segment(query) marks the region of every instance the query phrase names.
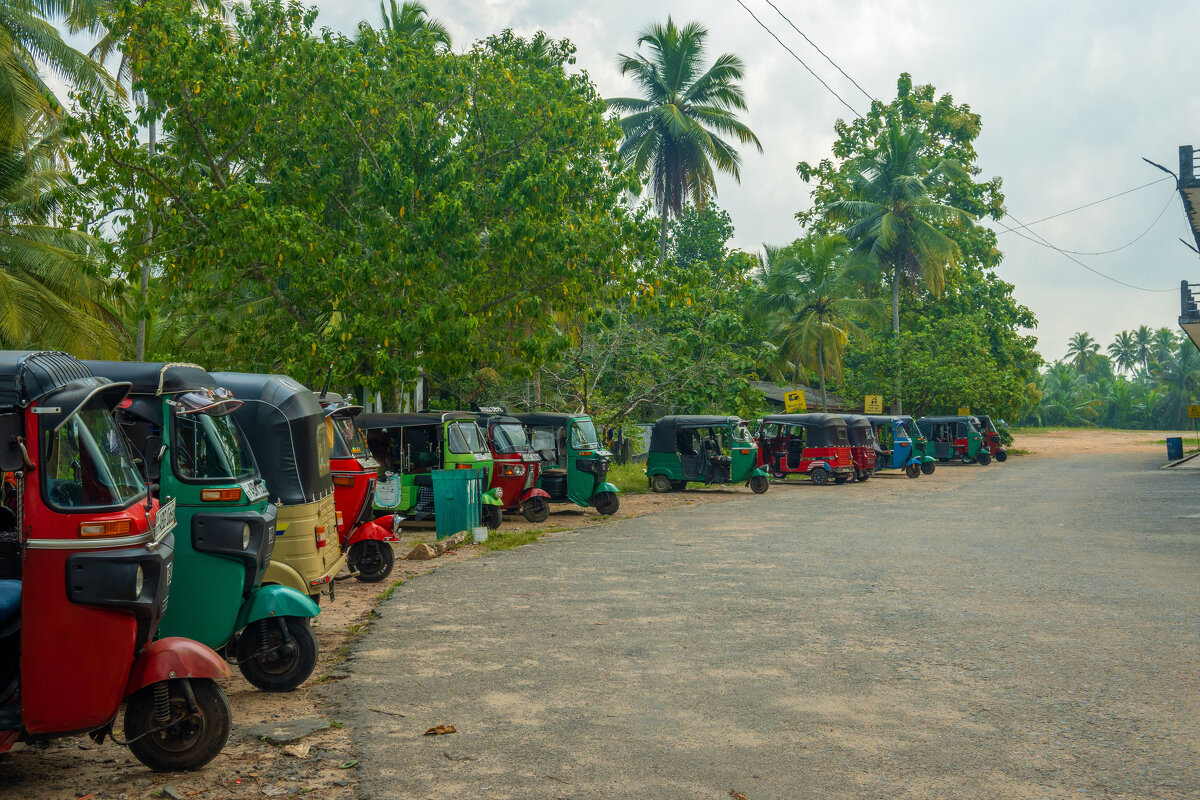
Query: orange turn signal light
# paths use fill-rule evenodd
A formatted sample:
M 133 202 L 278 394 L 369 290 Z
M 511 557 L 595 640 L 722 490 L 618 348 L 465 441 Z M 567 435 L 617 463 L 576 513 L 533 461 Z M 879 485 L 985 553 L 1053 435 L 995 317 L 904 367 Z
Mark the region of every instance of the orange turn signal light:
M 225 488 L 221 489 L 204 489 L 201 493 L 201 500 L 205 502 L 235 502 L 240 500 L 242 496 L 242 492 L 241 488 Z
M 132 528 L 132 521 L 128 518 L 101 522 L 82 522 L 79 527 L 79 537 L 113 537 L 130 535 Z
M 326 527 L 322 525 L 315 527 L 316 543 L 318 548 L 327 546 Z
M 333 481 L 334 485 L 346 487 L 352 487 L 354 484 L 354 477 L 347 475 L 333 475 Z
M 460 464 L 455 465 L 455 469 L 473 469 L 475 465 L 465 464 Z

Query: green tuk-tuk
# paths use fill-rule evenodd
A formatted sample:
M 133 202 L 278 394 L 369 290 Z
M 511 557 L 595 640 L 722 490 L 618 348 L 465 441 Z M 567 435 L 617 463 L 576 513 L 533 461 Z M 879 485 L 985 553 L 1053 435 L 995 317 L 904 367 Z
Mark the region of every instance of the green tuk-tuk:
M 712 484 L 745 483 L 756 495 L 766 492 L 770 486 L 767 473 L 757 466 L 757 445 L 745 422 L 733 416 L 675 416 L 662 417 L 652 427 L 646 471 L 651 490 L 661 493 L 684 490 L 688 482 Z
M 227 653 L 250 683 L 264 691 L 286 691 L 296 688 L 313 673 L 319 649 L 309 621 L 320 612 L 316 603 L 291 587 L 261 584 L 273 553 L 277 516 L 248 444 L 232 413 L 244 404 L 196 365 L 86 361 L 93 374 L 132 384 L 129 398 L 118 406 L 115 416 L 140 459 L 143 473 L 162 503 L 174 498 L 178 525 L 169 603 L 158 629 L 158 637 L 183 636 Z M 282 644 L 272 644 L 273 634 Z
M 549 494 L 551 503 L 571 502 L 583 507 L 594 506 L 601 515 L 614 515 L 620 508 L 619 489 L 606 480 L 612 454 L 602 446 L 591 417 L 579 414 L 531 412 L 513 415 L 529 430 L 532 446 L 542 457 L 542 468 L 538 486 Z
M 933 448 L 928 439 L 924 436 L 913 417 L 909 415 L 902 415 L 894 418 L 902 422 L 912 442 L 913 456 L 919 458 L 921 462 L 921 470 L 924 475 L 934 474 L 936 467 L 936 459 L 933 453 Z
M 933 456 L 939 461 L 960 460 L 964 463 L 978 463 L 985 466 L 991 463 L 992 457 L 987 447 L 987 443 L 975 416 L 950 416 L 924 417 L 917 421 L 917 426 L 925 437 L 930 441 Z
M 480 469 L 485 471 L 484 487 L 490 486 L 493 460 L 486 436 L 475 421 L 476 414 L 461 412 L 423 412 L 399 414 L 361 414 L 356 421 L 372 455 L 380 465 L 380 476 L 375 491 L 375 507 L 378 511 L 409 515 L 417 521 L 434 516 L 433 471 L 443 469 Z M 502 520 L 502 489 L 494 488 L 481 493 L 481 522 L 489 528 L 498 528 Z

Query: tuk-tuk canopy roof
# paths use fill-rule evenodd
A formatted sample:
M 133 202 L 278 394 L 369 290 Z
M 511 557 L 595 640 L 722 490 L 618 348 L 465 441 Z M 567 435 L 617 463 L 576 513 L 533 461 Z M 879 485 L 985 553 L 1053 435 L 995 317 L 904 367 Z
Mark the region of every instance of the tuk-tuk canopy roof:
M 446 421 L 459 420 L 475 420 L 478 415 L 466 412 L 423 412 L 421 413 L 374 414 L 361 414 L 356 421 L 357 427 L 364 430 L 375 430 L 387 428 L 397 428 L 439 425 Z
M 52 351 L 0 351 L 0 409 L 18 409 L 26 407 L 44 395 L 74 381 L 92 377 L 92 373 L 85 364 L 67 353 Z
M 649 448 L 650 452 L 674 453 L 677 448 L 677 435 L 680 430 L 689 430 L 712 427 L 726 427 L 739 424 L 743 421 L 735 416 L 691 415 L 674 415 L 660 418 L 653 424 Z
M 840 443 L 836 432 L 840 429 L 847 429 L 847 425 L 844 419 L 838 415 L 819 413 L 807 413 L 805 414 L 783 414 L 769 415 L 763 418 L 762 425 L 771 424 L 802 426 L 810 431 L 820 431 L 822 435 L 810 437 L 808 446 L 836 446 Z
M 882 425 L 888 425 L 896 421 L 904 422 L 905 418 L 900 416 L 886 415 L 866 415 L 863 417 L 873 425 L 877 426 Z
M 865 415 L 846 414 L 842 416 L 847 425 L 849 439 L 852 445 L 861 447 L 872 444 L 874 439 L 874 428 L 870 420 Z
M 349 403 L 340 393 L 326 392 L 323 397 L 317 392 L 313 392 L 327 415 L 353 419 L 362 414 L 364 410 L 363 406 Z
M 931 424 L 960 422 L 967 421 L 978 422 L 978 419 L 973 415 L 947 415 L 945 416 L 929 416 L 923 417 L 918 420 L 918 424 L 923 423 L 931 423 Z
M 511 415 L 528 427 L 558 428 L 566 425 L 573 420 L 584 419 L 591 419 L 587 414 L 575 414 L 556 412 L 530 412 Z
M 220 372 L 211 374 L 216 383 L 231 390 L 236 398 L 246 403 L 233 414 L 246 435 L 272 499 L 285 504 L 301 504 L 319 499 L 332 491 L 332 480 L 329 471 L 329 449 L 324 411 L 312 392 L 289 376 Z
M 217 388 L 218 384 L 208 372 L 198 365 L 182 363 L 95 361 L 84 361 L 93 374 L 117 381 L 128 382 L 132 385 L 131 394 L 142 395 L 153 395 L 178 394 L 202 388 Z

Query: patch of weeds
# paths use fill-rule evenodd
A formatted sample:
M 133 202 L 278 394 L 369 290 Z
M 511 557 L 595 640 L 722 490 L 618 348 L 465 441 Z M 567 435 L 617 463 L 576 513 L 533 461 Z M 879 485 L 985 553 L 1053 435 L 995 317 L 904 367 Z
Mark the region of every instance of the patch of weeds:
M 642 494 L 650 491 L 648 478 L 645 473 L 645 465 L 640 463 L 633 462 L 622 465 L 614 464 L 610 465 L 607 475 L 607 480 L 617 486 L 621 493 L 632 494 Z
M 1024 449 L 1008 449 L 1007 451 L 1010 456 L 1014 456 L 1029 455 L 1031 451 Z
M 334 729 L 340 729 L 345 727 L 345 724 L 339 721 L 330 720 L 330 727 Z
M 389 588 L 377 595 L 375 599 L 380 602 L 388 600 L 393 594 L 397 588 L 404 584 L 406 579 L 402 578 L 394 582 Z
M 492 532 L 486 541 L 477 545 L 487 552 L 513 549 L 533 542 L 549 531 L 533 528 L 507 533 Z

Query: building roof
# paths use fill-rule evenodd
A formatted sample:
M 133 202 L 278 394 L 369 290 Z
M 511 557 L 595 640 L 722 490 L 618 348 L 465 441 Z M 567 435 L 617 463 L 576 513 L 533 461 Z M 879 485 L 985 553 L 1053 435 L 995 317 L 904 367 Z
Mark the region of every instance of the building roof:
M 751 385 L 760 391 L 768 401 L 780 405 L 784 405 L 784 394 L 800 389 L 804 391 L 807 408 L 820 408 L 822 403 L 820 389 L 798 384 L 783 386 L 767 381 L 751 381 Z M 827 392 L 827 401 L 830 409 L 840 409 L 853 407 L 840 397 L 831 392 Z

